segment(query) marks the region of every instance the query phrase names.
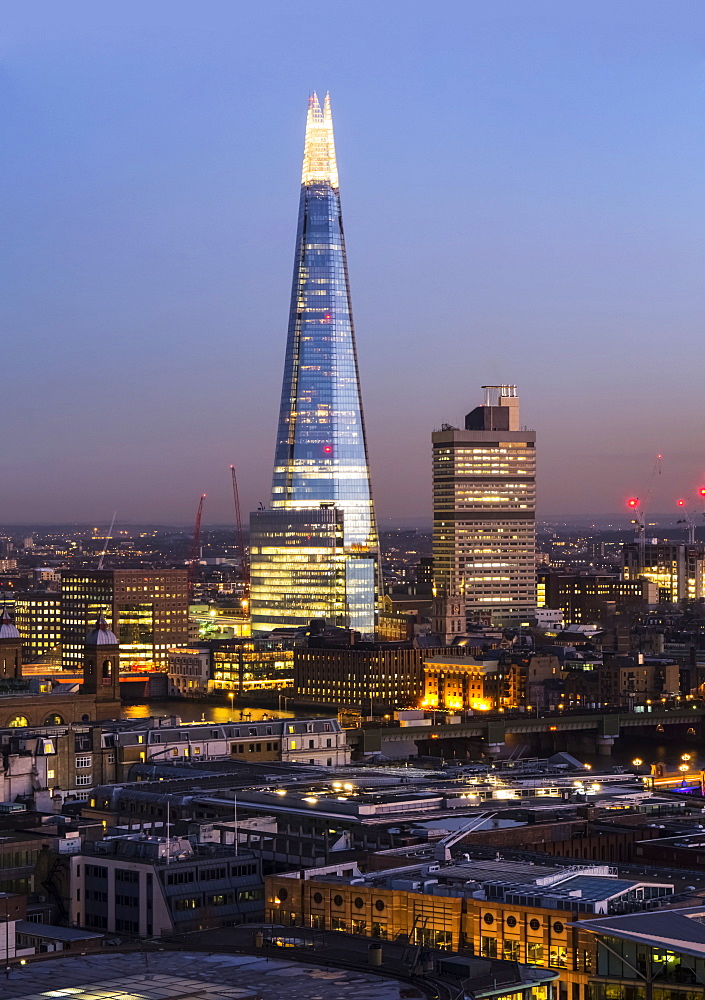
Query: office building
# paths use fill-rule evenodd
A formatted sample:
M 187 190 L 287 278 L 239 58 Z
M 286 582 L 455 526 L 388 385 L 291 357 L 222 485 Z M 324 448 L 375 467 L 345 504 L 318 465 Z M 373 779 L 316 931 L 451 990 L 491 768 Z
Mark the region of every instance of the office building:
M 587 935 L 593 937 L 596 960 L 592 977 L 591 1000 L 702 1000 L 705 996 L 705 910 L 702 905 L 673 908 L 647 913 L 630 913 L 619 916 L 607 916 L 581 922 L 580 929 Z
M 268 690 L 279 691 L 293 687 L 293 641 L 282 638 L 252 639 L 251 638 L 192 643 L 188 646 L 169 651 L 169 695 L 196 697 L 221 691 L 235 696 L 246 695 L 251 692 Z
M 615 574 L 594 574 L 586 575 L 540 570 L 537 575 L 537 608 L 555 609 L 561 612 L 561 617 L 567 624 L 594 624 L 615 610 L 630 606 L 643 608 L 658 601 L 658 585 L 647 578 L 621 579 Z
M 360 712 L 364 715 L 393 711 L 398 708 L 416 708 L 424 697 L 424 659 L 434 655 L 443 655 L 461 660 L 480 651 L 479 647 L 427 648 L 415 648 L 408 643 L 366 643 L 366 647 L 294 649 L 294 689 L 296 697 L 313 704 L 334 705 Z
M 62 662 L 64 669 L 77 669 L 81 662 L 85 635 L 100 613 L 104 614 L 108 623 L 117 636 L 120 647 L 120 668 L 124 670 L 147 667 L 166 671 L 168 664 L 168 652 L 171 647 L 188 644 L 188 616 L 187 571 L 183 569 L 150 570 L 146 569 L 117 569 L 113 570 L 70 570 L 62 572 Z
M 60 664 L 61 644 L 61 598 L 59 593 L 37 592 L 16 595 L 15 601 L 15 623 L 22 638 L 22 653 L 24 662 L 29 663 L 54 659 Z
M 465 620 L 486 623 L 515 624 L 533 613 L 536 603 L 535 556 L 535 432 L 520 428 L 519 401 L 515 385 L 485 386 L 485 401 L 466 416 L 464 430 L 447 425 L 433 434 L 434 546 L 433 554 L 436 601 L 434 630 L 450 638 L 453 632 L 465 632 Z
M 266 916 L 270 922 L 348 933 L 379 940 L 408 940 L 418 945 L 456 952 L 468 952 L 488 960 L 499 959 L 555 970 L 560 974 L 561 996 L 570 989 L 573 1000 L 588 1000 L 596 963 L 595 939 L 581 932 L 592 916 L 642 910 L 673 895 L 674 884 L 631 877 L 621 879 L 607 864 L 577 865 L 554 858 L 552 865 L 502 860 L 457 862 L 449 865 L 421 863 L 392 865 L 392 855 L 387 869 L 343 876 L 323 869 L 268 875 L 265 880 Z M 609 993 L 603 1000 L 622 995 Z
M 187 839 L 136 834 L 84 845 L 83 852 L 70 858 L 71 916 L 74 926 L 145 937 L 251 922 L 259 918 L 264 908 L 261 861 L 249 853 L 212 845 L 192 845 Z
M 322 109 L 315 94 L 309 101 L 290 315 L 270 510 L 254 513 L 251 520 L 251 610 L 253 631 L 268 631 L 276 627 L 302 625 L 316 617 L 369 634 L 375 633 L 378 589 L 378 540 L 372 499 L 356 353 L 330 104 L 327 96 Z
M 623 574 L 626 581 L 637 581 L 642 578 L 652 582 L 658 589 L 658 602 L 663 603 L 676 603 L 683 600 L 698 600 L 705 597 L 705 546 L 699 543 L 685 543 L 659 542 L 656 538 L 624 544 L 623 549 Z

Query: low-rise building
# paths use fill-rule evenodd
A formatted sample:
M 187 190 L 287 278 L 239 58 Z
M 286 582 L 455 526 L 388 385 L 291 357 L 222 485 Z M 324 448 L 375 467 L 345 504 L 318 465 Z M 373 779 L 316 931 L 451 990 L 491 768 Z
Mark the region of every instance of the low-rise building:
M 413 943 L 455 952 L 470 952 L 483 958 L 508 960 L 560 970 L 561 985 L 571 989 L 574 1000 L 590 1000 L 589 985 L 595 970 L 594 938 L 582 934 L 582 919 L 592 915 L 642 909 L 673 893 L 673 885 L 619 878 L 609 866 L 535 865 L 528 869 L 526 863 L 499 861 L 406 866 L 352 877 L 321 871 L 268 876 L 266 880 L 267 918 L 273 922 L 351 933 L 384 940 L 402 938 Z
M 454 711 L 477 711 L 513 709 L 534 704 L 532 693 L 537 685 L 542 685 L 547 679 L 561 676 L 561 666 L 556 656 L 518 651 L 498 651 L 481 658 L 436 656 L 424 658 L 424 707 Z
M 580 924 L 581 932 L 594 940 L 596 960 L 591 983 L 591 1000 L 702 1000 L 705 995 L 705 906 L 670 909 L 590 920 Z
M 218 693 L 240 695 L 267 690 L 278 691 L 293 688 L 293 640 L 285 638 L 217 640 L 191 643 L 188 647 L 169 651 L 169 682 L 171 696 L 196 697 Z
M 202 697 L 208 694 L 211 672 L 211 655 L 210 644 L 196 642 L 183 647 L 169 650 L 168 659 L 168 676 L 170 697 Z
M 540 608 L 559 609 L 565 622 L 574 624 L 597 623 L 617 608 L 632 606 L 645 608 L 659 601 L 659 588 L 655 581 L 643 578 L 622 579 L 618 574 L 584 574 L 564 572 L 553 570 L 540 570 L 537 579 L 537 603 Z
M 252 922 L 261 919 L 263 908 L 263 885 L 260 860 L 251 854 L 214 845 L 193 845 L 186 839 L 141 835 L 129 835 L 95 843 L 91 849 L 71 857 L 71 920 L 77 927 L 144 937 Z
M 284 761 L 333 767 L 348 764 L 351 756 L 345 733 L 337 719 L 289 719 L 273 718 L 265 720 L 222 724 L 182 724 L 178 719 L 168 717 L 160 720 L 145 720 L 128 728 L 116 728 L 112 736 L 121 778 L 127 777 L 131 764 L 186 760 Z
M 294 653 L 294 687 L 296 696 L 312 703 L 358 709 L 365 715 L 392 711 L 397 708 L 417 707 L 424 696 L 424 679 L 423 660 L 431 656 L 464 657 L 480 654 L 479 647 L 418 648 L 410 643 L 369 643 L 341 648 L 327 646 L 296 649 Z

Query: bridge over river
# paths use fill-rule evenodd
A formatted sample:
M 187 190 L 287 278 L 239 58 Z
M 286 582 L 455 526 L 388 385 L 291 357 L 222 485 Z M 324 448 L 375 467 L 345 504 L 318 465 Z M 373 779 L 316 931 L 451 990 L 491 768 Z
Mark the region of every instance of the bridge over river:
M 429 752 L 425 745 L 432 740 L 447 741 L 472 740 L 485 742 L 488 749 L 498 752 L 508 735 L 528 736 L 527 742 L 539 742 L 543 749 L 560 749 L 598 753 L 609 755 L 615 740 L 626 731 L 643 732 L 644 737 L 655 737 L 661 734 L 686 737 L 700 735 L 702 722 L 705 718 L 705 704 L 680 707 L 653 707 L 647 712 L 626 711 L 581 713 L 569 712 L 553 713 L 536 717 L 527 713 L 514 715 L 487 713 L 479 714 L 458 723 L 437 725 L 372 727 L 349 731 L 348 738 L 351 744 L 366 753 L 379 751 L 393 757 L 402 756 L 400 744 L 424 744 L 424 752 Z M 440 745 L 434 753 L 443 752 Z

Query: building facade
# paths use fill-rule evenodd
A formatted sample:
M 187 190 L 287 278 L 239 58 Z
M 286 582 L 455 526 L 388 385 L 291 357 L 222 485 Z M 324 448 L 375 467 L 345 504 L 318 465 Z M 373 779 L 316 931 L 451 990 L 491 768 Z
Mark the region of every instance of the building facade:
M 22 675 L 22 638 L 4 610 L 0 616 L 0 723 L 2 727 L 18 729 L 41 725 L 53 726 L 69 723 L 118 718 L 120 711 L 119 677 L 117 672 L 118 650 L 116 637 L 109 631 L 102 616 L 84 639 L 81 650 L 80 671 L 83 676 L 83 684 L 62 684 L 56 681 L 39 678 L 26 679 Z
M 171 650 L 169 656 L 169 692 L 173 696 L 196 697 L 221 691 L 225 694 L 242 695 L 255 691 L 292 689 L 293 685 L 293 642 L 278 638 L 246 639 L 191 643 L 191 646 Z
M 683 600 L 697 600 L 705 597 L 705 546 L 698 544 L 663 542 L 653 539 L 648 539 L 643 543 L 639 541 L 625 544 L 623 548 L 623 573 L 626 580 L 635 581 L 644 578 L 658 587 L 658 600 L 662 603 L 676 603 Z
M 355 343 L 330 103 L 327 95 L 322 109 L 315 94 L 309 103 L 287 347 L 272 488 L 272 509 L 251 515 L 251 608 L 253 632 L 306 624 L 311 618 L 323 618 L 366 634 L 375 632 L 378 589 L 378 541 L 371 490 Z
M 433 434 L 434 575 L 437 598 L 454 603 L 467 620 L 507 624 L 519 622 L 533 613 L 536 603 L 535 550 L 535 432 L 521 429 L 516 386 L 485 386 L 485 402 L 466 416 L 464 430 L 446 426 Z M 435 630 L 445 634 L 449 617 L 437 609 L 439 620 Z
M 332 705 L 360 711 L 362 715 L 408 707 L 416 708 L 420 704 L 424 689 L 423 660 L 434 654 L 462 658 L 479 650 L 457 647 L 450 649 L 426 649 L 412 648 L 410 644 L 388 645 L 378 644 L 376 648 L 365 649 L 347 648 L 296 649 L 294 653 L 294 690 L 297 697 L 315 704 Z
M 61 635 L 61 598 L 59 593 L 37 592 L 17 595 L 15 599 L 15 624 L 22 637 L 23 661 L 27 663 L 55 658 L 60 663 Z
M 521 862 L 472 862 L 449 865 L 411 866 L 353 877 L 313 872 L 266 876 L 266 916 L 269 921 L 347 933 L 384 940 L 401 940 L 454 952 L 468 952 L 487 959 L 501 959 L 558 970 L 560 977 L 560 997 L 566 1000 L 592 1000 L 590 985 L 596 970 L 595 939 L 581 930 L 593 915 L 644 909 L 654 901 L 673 894 L 673 885 L 618 878 L 609 866 L 537 865 L 533 868 Z
M 93 845 L 90 853 L 77 854 L 71 858 L 71 915 L 74 926 L 143 937 L 246 923 L 259 919 L 263 909 L 263 889 L 260 860 L 245 852 L 205 845 L 192 845 L 188 840 L 140 835 L 128 836 Z
M 76 669 L 81 663 L 85 634 L 101 612 L 117 636 L 120 646 L 120 666 L 122 670 L 150 667 L 166 671 L 168 664 L 168 652 L 171 647 L 188 644 L 188 613 L 187 570 L 116 569 L 112 570 L 71 570 L 62 572 L 62 664 L 65 669 Z
M 261 721 L 235 722 L 224 724 L 180 724 L 179 720 L 167 718 L 168 725 L 137 724 L 112 734 L 111 742 L 117 759 L 119 780 L 127 780 L 132 764 L 185 763 L 212 760 L 230 760 L 250 763 L 262 761 L 281 761 L 322 766 L 338 766 L 350 763 L 351 753 L 344 730 L 337 719 L 269 719 Z
M 540 570 L 537 575 L 537 608 L 557 609 L 561 612 L 563 621 L 569 624 L 594 624 L 608 612 L 618 607 L 650 605 L 658 602 L 658 586 L 647 578 L 620 579 L 617 575 L 564 573 Z

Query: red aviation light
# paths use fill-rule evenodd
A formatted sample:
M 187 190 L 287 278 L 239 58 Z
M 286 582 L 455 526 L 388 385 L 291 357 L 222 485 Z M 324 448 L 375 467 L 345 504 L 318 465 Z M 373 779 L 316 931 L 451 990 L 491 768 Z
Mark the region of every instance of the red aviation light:
M 323 452 L 327 454 L 328 454 L 332 453 L 333 449 L 331 445 L 324 445 L 323 448 Z
M 627 502 L 628 507 L 633 509 L 637 507 L 638 505 L 638 498 L 630 498 Z
M 685 506 L 685 500 L 681 499 L 680 498 L 677 502 L 678 506 L 683 507 Z
M 699 491 L 699 495 L 705 497 L 705 488 L 701 488 Z

